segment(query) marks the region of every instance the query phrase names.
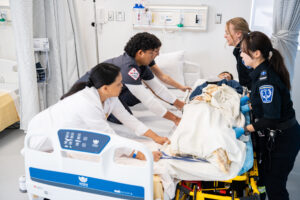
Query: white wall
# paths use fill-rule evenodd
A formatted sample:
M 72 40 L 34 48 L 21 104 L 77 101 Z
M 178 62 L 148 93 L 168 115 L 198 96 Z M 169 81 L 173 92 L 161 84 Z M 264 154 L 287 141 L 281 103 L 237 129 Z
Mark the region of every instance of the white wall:
M 251 0 L 246 0 L 242 1 L 238 0 L 228 0 L 224 1 L 216 0 L 188 0 L 190 1 L 182 0 L 149 0 L 146 2 L 153 4 L 157 4 L 172 5 L 176 4 L 181 5 L 201 5 L 201 4 L 209 6 L 208 29 L 206 32 L 188 32 L 190 31 L 171 33 L 165 33 L 161 31 L 154 30 L 148 31 L 155 34 L 162 41 L 163 45 L 161 49 L 161 53 L 179 50 L 186 50 L 186 57 L 187 59 L 197 63 L 201 66 L 204 77 L 215 74 L 225 70 L 231 71 L 237 78 L 235 67 L 235 60 L 232 54 L 232 47 L 225 47 L 224 30 L 225 24 L 227 20 L 233 17 L 240 16 L 248 20 L 250 19 Z M 125 11 L 125 22 L 121 22 L 113 21 L 103 25 L 103 29 L 98 35 L 99 37 L 100 61 L 117 56 L 121 54 L 126 43 L 130 37 L 141 30 L 133 30 L 132 25 L 132 8 L 135 1 L 113 0 L 97 0 L 97 6 L 98 8 L 102 7 L 109 10 L 121 10 Z M 215 13 L 222 13 L 222 24 L 215 24 Z
M 0 58 L 2 58 L 12 60 L 16 60 L 16 53 L 14 39 L 14 35 L 13 28 L 11 23 L 0 23 Z M 0 0 L 0 6 L 5 5 L 3 6 L 8 6 L 9 4 L 9 0 Z
M 16 61 L 16 53 L 14 39 L 14 34 L 12 25 L 4 25 L 0 24 L 0 58 L 2 58 Z

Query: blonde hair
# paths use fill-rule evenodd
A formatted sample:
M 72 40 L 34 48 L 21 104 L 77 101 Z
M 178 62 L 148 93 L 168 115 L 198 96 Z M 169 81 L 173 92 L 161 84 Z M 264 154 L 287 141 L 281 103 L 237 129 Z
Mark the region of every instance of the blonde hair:
M 233 18 L 227 21 L 226 24 L 227 29 L 232 39 L 232 33 L 230 32 L 229 25 L 231 24 L 233 25 L 233 29 L 236 31 L 241 31 L 243 35 L 244 34 L 249 33 L 250 31 L 249 26 L 247 22 L 244 18 L 240 17 L 237 17 Z

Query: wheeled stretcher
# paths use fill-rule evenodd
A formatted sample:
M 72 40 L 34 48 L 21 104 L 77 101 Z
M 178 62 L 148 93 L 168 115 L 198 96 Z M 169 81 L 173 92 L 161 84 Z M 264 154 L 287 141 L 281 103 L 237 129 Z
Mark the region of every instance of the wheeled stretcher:
M 207 199 L 230 200 L 260 200 L 260 193 L 258 189 L 257 183 L 258 177 L 258 169 L 256 155 L 253 151 L 253 146 L 251 140 L 246 143 L 247 147 L 246 160 L 243 167 L 241 171 L 243 174 L 239 175 L 232 179 L 224 181 L 180 181 L 177 186 L 176 191 L 176 200 L 203 200 Z M 251 167 L 248 171 L 244 170 L 249 168 L 249 163 Z M 251 118 L 249 115 L 249 119 Z M 250 138 L 250 134 L 248 137 Z

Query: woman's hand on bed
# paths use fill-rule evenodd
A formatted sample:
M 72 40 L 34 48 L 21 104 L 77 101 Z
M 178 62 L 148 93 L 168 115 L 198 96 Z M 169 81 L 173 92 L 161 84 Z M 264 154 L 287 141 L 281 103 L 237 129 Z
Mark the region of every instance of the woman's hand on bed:
M 162 155 L 163 154 L 159 151 L 154 151 L 152 152 L 153 156 L 153 160 L 156 162 L 159 161 Z M 136 158 L 140 160 L 146 160 L 146 158 L 144 154 L 140 152 L 138 152 Z
M 177 99 L 176 99 L 174 103 L 173 104 L 178 110 L 182 110 L 183 106 L 184 108 L 185 103 Z
M 175 121 L 174 122 L 176 126 L 178 126 L 181 120 L 181 118 L 177 117 Z
M 162 145 L 166 143 L 169 144 L 170 144 L 170 140 L 166 137 L 156 136 L 158 137 L 154 137 L 153 140 L 157 143 Z
M 148 129 L 144 135 L 145 136 L 150 138 L 155 142 L 162 145 L 165 143 L 171 144 L 170 143 L 170 142 L 168 138 L 166 137 L 162 137 L 158 135 L 150 129 L 149 130 Z
M 153 160 L 156 162 L 159 161 L 162 156 L 162 153 L 159 151 L 154 151 L 152 152 L 153 156 Z

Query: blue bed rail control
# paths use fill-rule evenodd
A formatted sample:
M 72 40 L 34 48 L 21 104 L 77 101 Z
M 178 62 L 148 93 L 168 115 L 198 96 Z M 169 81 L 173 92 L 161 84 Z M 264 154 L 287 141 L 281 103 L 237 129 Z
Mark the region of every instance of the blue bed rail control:
M 85 131 L 79 130 L 64 129 L 60 129 L 58 132 L 59 141 L 62 149 L 72 150 L 90 153 L 99 154 L 104 148 L 108 143 L 110 141 L 110 137 L 108 135 L 104 135 L 104 134 Z
M 131 185 L 100 179 L 84 176 L 73 174 L 47 170 L 30 167 L 29 169 L 31 180 L 41 183 L 59 187 L 74 190 L 90 193 L 122 199 L 139 200 L 144 200 L 144 188 L 140 186 Z

